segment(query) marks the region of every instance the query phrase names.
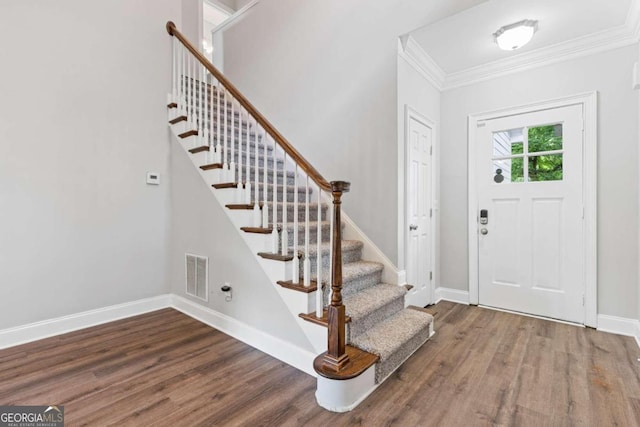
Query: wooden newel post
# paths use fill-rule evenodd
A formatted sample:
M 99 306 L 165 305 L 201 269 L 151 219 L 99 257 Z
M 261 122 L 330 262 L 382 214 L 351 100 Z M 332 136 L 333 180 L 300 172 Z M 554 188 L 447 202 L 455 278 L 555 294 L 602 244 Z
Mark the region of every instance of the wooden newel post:
M 342 238 L 341 217 L 341 198 L 342 194 L 348 192 L 350 187 L 350 183 L 341 181 L 331 181 L 333 200 L 333 241 L 331 269 L 332 296 L 328 309 L 328 350 L 323 359 L 322 364 L 324 368 L 336 372 L 340 371 L 349 362 L 349 358 L 345 350 L 346 345 L 345 338 L 345 330 L 346 320 L 345 307 L 342 302 L 342 265 L 341 242 Z

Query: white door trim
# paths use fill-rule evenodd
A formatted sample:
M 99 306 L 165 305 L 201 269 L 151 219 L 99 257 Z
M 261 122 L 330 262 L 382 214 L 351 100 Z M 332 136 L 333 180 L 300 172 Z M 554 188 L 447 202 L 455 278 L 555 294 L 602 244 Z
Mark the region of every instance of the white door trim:
M 404 174 L 403 178 L 404 182 L 404 205 L 402 222 L 404 226 L 402 233 L 404 241 L 404 247 L 405 271 L 409 249 L 407 214 L 409 211 L 409 199 L 408 195 L 410 179 L 409 175 L 410 171 L 410 151 L 409 146 L 410 142 L 409 125 L 411 119 L 416 120 L 431 129 L 432 133 L 432 143 L 430 181 L 431 187 L 429 205 L 433 213 L 430 219 L 430 227 L 429 231 L 431 236 L 430 243 L 430 265 L 433 276 L 429 283 L 430 304 L 435 303 L 435 287 L 436 279 L 438 273 L 437 269 L 435 252 L 437 239 L 436 232 L 436 217 L 437 213 L 435 208 L 436 188 L 436 181 L 437 177 L 436 170 L 437 131 L 435 122 L 423 115 L 414 108 L 408 104 L 405 104 L 404 143 Z
M 579 104 L 583 105 L 584 123 L 583 178 L 584 221 L 584 239 L 585 245 L 583 254 L 585 270 L 585 325 L 591 327 L 597 327 L 597 92 L 594 91 L 561 98 L 487 112 L 469 115 L 468 120 L 468 251 L 469 273 L 469 296 L 470 304 L 478 305 L 479 301 L 477 226 L 477 207 L 478 201 L 475 180 L 476 137 L 477 123 L 480 121 Z

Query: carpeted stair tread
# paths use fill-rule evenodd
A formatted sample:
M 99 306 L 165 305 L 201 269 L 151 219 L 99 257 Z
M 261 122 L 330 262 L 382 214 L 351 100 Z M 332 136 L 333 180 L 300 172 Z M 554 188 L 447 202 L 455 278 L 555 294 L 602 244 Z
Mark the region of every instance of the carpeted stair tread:
M 383 269 L 383 264 L 377 262 L 367 261 L 362 261 L 362 260 L 347 264 L 342 266 L 343 278 L 343 284 L 347 284 L 349 282 L 353 282 L 365 276 L 377 273 L 381 273 Z
M 425 312 L 409 309 L 404 309 L 380 322 L 365 332 L 351 339 L 351 344 L 361 349 L 379 356 L 380 360 L 376 367 L 376 384 L 383 380 L 400 365 L 425 342 L 429 339 L 430 330 L 429 326 L 433 320 L 432 316 Z
M 352 343 L 363 350 L 371 352 L 380 356 L 382 360 L 386 359 L 401 347 L 403 343 L 407 341 L 419 332 L 428 327 L 434 318 L 427 313 L 421 311 L 409 309 L 403 309 L 403 310 L 379 323 L 374 327 L 368 331 L 352 339 Z
M 354 294 L 344 297 L 343 302 L 346 308 L 346 313 L 354 322 L 366 316 L 399 298 L 403 299 L 407 291 L 404 287 L 382 283 Z
M 341 247 L 343 252 L 347 251 L 351 251 L 360 250 L 364 246 L 362 242 L 357 240 L 342 240 Z M 322 242 L 320 246 L 321 256 L 328 255 L 330 251 L 330 242 Z M 317 245 L 310 246 L 309 251 L 310 258 L 316 257 L 317 253 Z M 304 253 L 304 245 L 300 245 L 298 249 Z

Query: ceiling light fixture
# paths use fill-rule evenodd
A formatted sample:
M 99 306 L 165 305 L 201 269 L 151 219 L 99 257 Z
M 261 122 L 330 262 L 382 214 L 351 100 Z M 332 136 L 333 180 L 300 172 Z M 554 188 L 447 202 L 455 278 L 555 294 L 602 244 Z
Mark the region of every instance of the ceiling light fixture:
M 512 24 L 504 26 L 499 29 L 493 34 L 495 42 L 497 43 L 500 49 L 509 51 L 519 49 L 528 43 L 532 38 L 538 27 L 538 21 L 534 20 L 523 20 Z

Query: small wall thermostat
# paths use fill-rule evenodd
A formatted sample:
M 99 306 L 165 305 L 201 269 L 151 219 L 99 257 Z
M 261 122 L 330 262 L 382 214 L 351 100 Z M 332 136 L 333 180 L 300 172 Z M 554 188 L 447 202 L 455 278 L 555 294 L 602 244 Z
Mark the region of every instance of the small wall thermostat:
M 147 171 L 146 179 L 146 183 L 150 185 L 159 185 L 160 183 L 160 176 L 158 173 L 148 172 Z

